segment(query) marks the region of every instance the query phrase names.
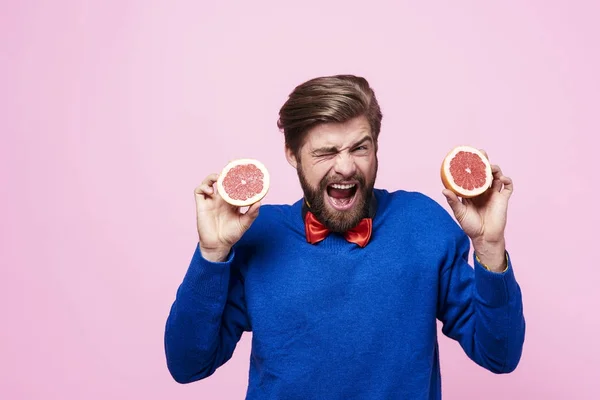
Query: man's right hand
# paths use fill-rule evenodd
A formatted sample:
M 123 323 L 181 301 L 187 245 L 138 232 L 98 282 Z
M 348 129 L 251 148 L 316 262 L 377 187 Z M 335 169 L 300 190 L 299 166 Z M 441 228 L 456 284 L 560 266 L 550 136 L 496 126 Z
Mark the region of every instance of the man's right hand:
M 251 205 L 245 214 L 241 212 L 239 207 L 233 206 L 224 201 L 215 188 L 214 185 L 218 178 L 218 174 L 210 174 L 194 191 L 195 196 L 197 220 L 197 228 L 199 236 L 199 245 L 202 256 L 207 260 L 217 262 L 224 261 L 228 256 L 232 246 L 238 241 L 251 225 L 258 215 L 260 206 L 260 202 Z

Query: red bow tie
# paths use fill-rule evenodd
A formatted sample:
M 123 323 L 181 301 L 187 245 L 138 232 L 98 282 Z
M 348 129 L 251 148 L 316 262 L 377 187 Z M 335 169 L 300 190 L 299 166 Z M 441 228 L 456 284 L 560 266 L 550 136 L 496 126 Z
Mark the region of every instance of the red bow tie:
M 372 218 L 365 218 L 360 221 L 358 225 L 344 233 L 344 236 L 347 241 L 354 243 L 361 247 L 365 247 L 369 241 L 372 234 Z M 312 244 L 314 244 L 326 238 L 330 231 L 320 222 L 316 218 L 312 212 L 308 211 L 307 210 L 305 218 L 305 230 L 307 241 Z

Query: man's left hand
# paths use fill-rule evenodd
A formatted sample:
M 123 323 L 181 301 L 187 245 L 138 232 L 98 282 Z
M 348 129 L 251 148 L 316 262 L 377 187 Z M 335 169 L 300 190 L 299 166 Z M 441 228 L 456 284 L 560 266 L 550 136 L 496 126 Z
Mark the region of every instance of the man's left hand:
M 481 195 L 470 199 L 464 198 L 460 199 L 450 190 L 444 189 L 442 193 L 446 198 L 460 226 L 471 239 L 473 244 L 475 253 L 481 262 L 494 272 L 502 272 L 506 267 L 505 244 L 504 234 L 507 218 L 508 203 L 513 191 L 513 181 L 508 177 L 503 175 L 499 165 L 492 165 L 493 181 L 491 187 Z

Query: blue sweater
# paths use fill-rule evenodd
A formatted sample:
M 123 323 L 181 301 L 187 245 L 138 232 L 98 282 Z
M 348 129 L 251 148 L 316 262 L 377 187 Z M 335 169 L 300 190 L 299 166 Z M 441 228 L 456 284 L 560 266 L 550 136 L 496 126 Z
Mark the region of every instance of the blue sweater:
M 378 205 L 371 242 L 363 249 L 334 233 L 315 246 L 306 242 L 300 201 L 290 205 L 263 205 L 258 217 L 224 262 L 218 263 L 206 261 L 196 248 L 167 320 L 165 335 L 166 360 L 169 370 L 176 382 L 187 383 L 206 378 L 230 358 L 243 332 L 253 331 L 247 399 L 325 399 L 330 400 L 345 399 L 441 399 L 441 383 L 436 318 L 443 323 L 442 333 L 458 341 L 472 361 L 495 373 L 508 373 L 515 369 L 520 359 L 525 331 L 521 293 L 510 262 L 507 270 L 501 274 L 488 271 L 474 259 L 474 268 L 468 264 L 470 241 L 453 219 L 438 203 L 420 193 L 375 189 Z

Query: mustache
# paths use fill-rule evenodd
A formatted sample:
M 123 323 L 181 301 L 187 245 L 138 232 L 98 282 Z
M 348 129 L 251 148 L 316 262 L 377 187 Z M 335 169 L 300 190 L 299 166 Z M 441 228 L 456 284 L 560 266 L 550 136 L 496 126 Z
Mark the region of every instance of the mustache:
M 365 186 L 366 181 L 365 177 L 361 174 L 355 174 L 349 178 L 343 178 L 335 176 L 329 177 L 331 176 L 326 176 L 321 180 L 320 185 L 321 189 L 325 189 L 328 185 L 350 181 L 354 181 L 358 182 L 361 186 Z

